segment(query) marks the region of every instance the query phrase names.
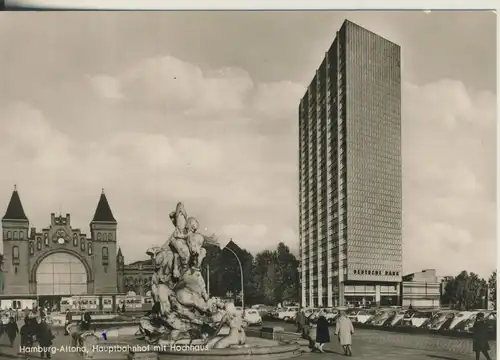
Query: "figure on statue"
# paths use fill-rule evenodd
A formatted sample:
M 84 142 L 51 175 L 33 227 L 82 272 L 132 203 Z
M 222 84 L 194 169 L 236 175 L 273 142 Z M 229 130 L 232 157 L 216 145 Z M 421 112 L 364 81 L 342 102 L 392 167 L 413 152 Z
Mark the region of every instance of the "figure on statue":
M 173 276 L 178 279 L 181 275 L 181 271 L 187 270 L 190 253 L 189 255 L 189 249 L 186 242 L 188 234 L 187 233 L 187 215 L 183 203 L 179 202 L 176 207 L 176 210 L 169 215 L 170 218 L 175 228 L 174 232 L 163 246 L 163 248 L 170 248 L 173 252 L 174 256 L 173 261 Z
M 193 217 L 189 217 L 182 202 L 178 202 L 175 212 L 171 212 L 169 216 L 175 228 L 172 234 L 163 246 L 148 249 L 147 253 L 151 258 L 154 271 L 152 278 L 152 287 L 151 292 L 153 297 L 155 312 L 141 319 L 139 328 L 142 338 L 149 343 L 156 343 L 163 339 L 174 343 L 185 336 L 192 341 L 193 337 L 204 341 L 217 348 L 241 345 L 245 343 L 245 334 L 243 330 L 240 317 L 236 315 L 234 307 L 224 305 L 216 299 L 210 299 L 206 289 L 206 285 L 200 270 L 206 254 L 205 246 L 218 245 L 218 241 L 215 235 L 208 237 L 199 233 L 199 221 Z M 211 329 L 217 334 L 223 325 L 230 328 L 230 334 L 226 337 L 214 339 L 202 338 L 203 328 Z

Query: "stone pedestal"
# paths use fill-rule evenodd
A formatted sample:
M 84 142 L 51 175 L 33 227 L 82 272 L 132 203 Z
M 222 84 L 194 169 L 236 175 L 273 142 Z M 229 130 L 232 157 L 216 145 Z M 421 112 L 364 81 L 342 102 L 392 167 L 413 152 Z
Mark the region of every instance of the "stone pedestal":
M 261 330 L 261 337 L 267 339 L 274 340 L 276 339 L 276 335 L 283 334 L 284 332 L 284 328 L 282 327 L 263 327 Z

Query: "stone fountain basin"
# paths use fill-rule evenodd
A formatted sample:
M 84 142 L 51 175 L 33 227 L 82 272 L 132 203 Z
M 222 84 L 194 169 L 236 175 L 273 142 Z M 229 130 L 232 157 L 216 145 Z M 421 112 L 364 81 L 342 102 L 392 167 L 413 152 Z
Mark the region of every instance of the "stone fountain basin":
M 276 359 L 288 359 L 300 355 L 300 345 L 296 344 L 280 344 L 278 341 L 252 337 L 247 337 L 247 344 L 243 347 L 220 349 L 213 349 L 202 351 L 191 351 L 187 350 L 183 351 L 171 350 L 165 350 L 159 354 L 159 359 L 191 359 L 215 360 L 223 357 L 233 359 L 245 359 L 249 357 L 257 359 L 275 360 Z
M 195 349 L 190 351 L 185 345 L 189 344 L 189 340 L 181 340 L 177 342 L 175 347 L 171 347 L 167 341 L 160 342 L 158 346 L 147 345 L 144 341 L 137 339 L 135 335 L 139 327 L 128 326 L 119 328 L 110 328 L 107 332 L 107 341 L 101 339 L 97 343 L 87 344 L 90 346 L 97 345 L 104 349 L 102 352 L 95 352 L 92 360 L 117 360 L 134 359 L 155 360 L 172 359 L 195 360 L 199 359 L 208 360 L 215 360 L 223 357 L 237 360 L 251 357 L 257 359 L 273 360 L 284 359 L 288 359 L 300 355 L 300 345 L 296 343 L 291 344 L 281 343 L 279 341 L 257 337 L 248 336 L 246 345 L 241 347 L 233 348 L 203 350 L 200 346 L 196 347 L 198 341 L 194 340 L 192 343 Z M 105 348 L 112 348 L 115 346 L 123 348 L 121 351 L 106 351 Z M 135 351 L 134 355 L 124 350 L 128 345 Z M 226 333 L 230 329 L 226 329 Z

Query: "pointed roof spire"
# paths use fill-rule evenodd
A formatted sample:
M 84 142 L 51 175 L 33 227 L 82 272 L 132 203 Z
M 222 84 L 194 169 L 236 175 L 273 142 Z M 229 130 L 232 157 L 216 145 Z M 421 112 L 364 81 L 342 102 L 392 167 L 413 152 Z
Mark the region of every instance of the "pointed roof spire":
M 17 185 L 14 185 L 14 190 L 13 192 L 5 214 L 2 220 L 24 220 L 29 221 L 25 213 L 17 190 Z
M 116 219 L 114 217 L 103 189 L 95 212 L 92 222 L 111 222 L 116 223 Z
M 124 256 L 122 254 L 121 247 L 119 247 L 118 251 L 117 256 Z

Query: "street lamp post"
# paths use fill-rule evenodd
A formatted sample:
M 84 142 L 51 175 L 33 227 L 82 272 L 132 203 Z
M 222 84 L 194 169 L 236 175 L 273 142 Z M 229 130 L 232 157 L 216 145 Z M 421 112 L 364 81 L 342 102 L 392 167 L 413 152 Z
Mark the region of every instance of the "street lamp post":
M 210 267 L 208 263 L 207 265 L 207 269 L 206 267 L 207 275 L 207 293 L 210 294 Z
M 235 257 L 239 265 L 240 271 L 241 292 L 241 297 L 242 307 L 243 311 L 245 309 L 244 296 L 244 277 L 242 264 L 238 256 L 235 251 L 228 247 L 223 248 L 226 249 L 230 251 Z

